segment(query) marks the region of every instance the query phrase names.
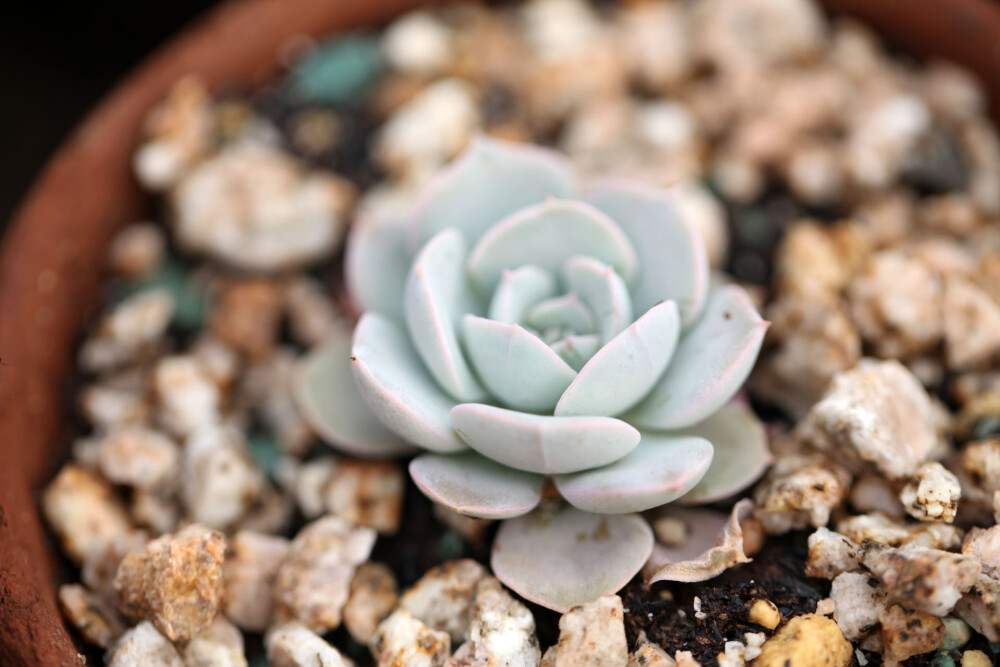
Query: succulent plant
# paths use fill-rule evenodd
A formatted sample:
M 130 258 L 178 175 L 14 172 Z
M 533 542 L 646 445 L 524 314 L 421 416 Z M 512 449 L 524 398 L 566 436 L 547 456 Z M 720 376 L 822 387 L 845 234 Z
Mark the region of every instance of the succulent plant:
M 580 194 L 566 159 L 548 150 L 479 138 L 430 184 L 407 219 L 361 219 L 351 230 L 345 263 L 347 288 L 361 315 L 355 330 L 333 332 L 328 342 L 310 354 L 298 373 L 297 395 L 313 427 L 334 446 L 356 456 L 393 456 L 427 449 L 409 463 L 411 476 L 426 496 L 465 515 L 505 520 L 495 538 L 492 565 L 497 576 L 522 596 L 561 611 L 620 588 L 643 567 L 653 547 L 652 530 L 638 512 L 679 499 L 702 502 L 726 497 L 748 486 L 769 462 L 763 430 L 748 409 L 732 401 L 755 362 L 767 326 L 742 288 L 731 285 L 711 287 L 705 249 L 667 191 L 627 182 L 596 182 Z M 540 503 L 552 486 L 566 503 Z

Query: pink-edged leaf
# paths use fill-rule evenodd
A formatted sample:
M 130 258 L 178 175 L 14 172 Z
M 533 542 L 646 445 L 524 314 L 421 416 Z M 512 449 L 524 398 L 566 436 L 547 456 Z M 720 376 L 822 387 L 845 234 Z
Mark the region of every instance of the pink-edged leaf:
M 373 311 L 362 316 L 355 330 L 352 350 L 353 372 L 359 391 L 369 408 L 384 425 L 403 439 L 430 450 L 445 453 L 463 450 L 467 447 L 458 437 L 451 426 L 450 413 L 456 402 L 440 388 L 424 367 L 416 351 L 401 328 L 386 317 Z
M 685 332 L 661 381 L 638 406 L 623 417 L 641 428 L 672 430 L 691 426 L 703 420 L 727 403 L 740 388 L 752 369 L 769 323 L 761 319 L 748 295 L 741 287 L 725 286 L 712 291 L 702 317 Z
M 467 314 L 463 321 L 465 347 L 482 383 L 505 405 L 514 409 L 535 412 L 551 412 L 560 397 L 576 376 L 576 372 L 554 351 L 538 337 L 517 325 L 505 324 Z
M 627 235 L 636 249 L 641 270 L 631 291 L 636 312 L 643 313 L 661 300 L 673 300 L 678 303 L 682 325 L 686 328 L 697 320 L 705 303 L 709 281 L 709 264 L 704 246 L 693 226 L 685 219 L 683 208 L 678 206 L 674 196 L 667 191 L 628 181 L 610 180 L 594 184 L 586 199 L 610 216 Z
M 649 557 L 653 543 L 652 531 L 644 519 L 635 514 L 613 515 L 600 515 L 583 512 L 571 507 L 564 507 L 554 512 L 538 510 L 530 514 L 503 522 L 495 538 L 491 560 L 492 569 L 499 580 L 526 599 L 551 609 L 564 613 L 573 607 L 619 591 L 642 567 Z
M 543 201 L 549 197 L 570 197 L 576 188 L 572 169 L 565 157 L 554 151 L 536 146 L 512 143 L 479 136 L 469 146 L 463 154 L 438 174 L 421 196 L 416 206 L 408 235 L 411 248 L 416 249 L 442 230 L 451 227 L 461 230 L 470 243 L 475 243 L 495 224 L 516 211 Z
M 614 416 L 626 411 L 642 399 L 659 380 L 671 359 L 680 333 L 680 322 L 675 302 L 669 301 L 657 304 L 595 353 L 560 397 L 554 411 L 555 415 L 587 415 Z
M 457 330 L 464 314 L 479 312 L 479 305 L 466 280 L 464 268 L 466 253 L 465 242 L 459 230 L 449 228 L 440 232 L 422 248 L 415 259 L 406 282 L 404 308 L 406 322 L 412 341 L 429 371 L 441 386 L 457 401 L 483 400 L 489 395 L 475 377 L 465 358 L 459 342 Z
M 678 501 L 684 504 L 709 503 L 729 497 L 747 488 L 760 478 L 772 461 L 767 434 L 763 425 L 752 411 L 742 403 L 735 400 L 705 420 L 696 425 L 675 433 L 701 437 L 711 442 L 715 450 L 715 456 L 705 475 L 693 489 Z
M 531 414 L 487 405 L 470 403 L 458 405 L 451 411 L 451 422 L 461 438 L 471 447 L 485 456 L 516 469 L 543 474 L 553 474 L 575 472 L 608 464 L 624 456 L 638 445 L 640 434 L 636 429 L 620 420 L 606 417 L 561 417 Z
M 523 515 L 534 509 L 540 501 L 545 480 L 543 476 L 511 469 L 473 452 L 466 452 L 452 455 L 424 454 L 411 461 L 409 468 L 411 476 L 421 491 L 431 499 L 464 515 L 478 518 L 505 519 Z
M 404 289 L 412 258 L 406 242 L 406 222 L 398 219 L 373 217 L 364 217 L 353 223 L 348 237 L 344 263 L 344 273 L 349 294 L 360 312 L 377 311 L 401 323 L 404 317 L 403 300 Z
M 339 326 L 330 332 L 326 341 L 300 360 L 294 370 L 292 378 L 292 392 L 304 418 L 319 436 L 338 449 L 354 456 L 367 457 L 390 457 L 414 451 L 416 448 L 385 427 L 371 410 L 359 392 L 352 371 L 351 352 L 353 331 Z
M 574 256 L 584 256 L 593 258 L 611 266 L 628 282 L 637 273 L 636 252 L 626 235 L 601 211 L 583 202 L 553 199 L 520 210 L 491 227 L 473 248 L 469 256 L 467 268 L 471 280 L 482 294 L 491 294 L 501 279 L 503 271 L 525 265 L 533 265 L 554 274 L 560 270 L 567 259 Z
M 615 462 L 603 467 L 578 473 L 554 476 L 554 482 L 561 495 L 571 504 L 584 511 L 606 514 L 612 514 L 642 511 L 668 503 L 688 492 L 703 476 L 711 463 L 713 455 L 712 445 L 708 441 L 697 437 L 643 432 L 640 444 L 627 455 Z

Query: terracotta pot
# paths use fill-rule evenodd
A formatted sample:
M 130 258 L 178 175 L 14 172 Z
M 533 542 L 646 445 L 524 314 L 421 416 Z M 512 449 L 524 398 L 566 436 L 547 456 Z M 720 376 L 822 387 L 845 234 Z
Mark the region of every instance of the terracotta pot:
M 318 35 L 380 22 L 407 8 L 428 2 L 411 0 L 230 0 L 180 35 L 120 84 L 79 127 L 48 165 L 15 217 L 0 253 L 0 403 L 0 664 L 7 666 L 82 664 L 58 611 L 54 595 L 58 584 L 54 546 L 46 535 L 37 508 L 38 493 L 65 455 L 66 441 L 63 425 L 67 379 L 72 371 L 74 346 L 88 318 L 94 314 L 106 243 L 120 226 L 143 215 L 145 201 L 130 173 L 130 159 L 144 115 L 178 77 L 195 72 L 211 86 L 226 84 L 253 85 L 277 73 L 280 47 L 296 35 Z M 832 11 L 849 13 L 872 25 L 888 42 L 917 55 L 937 55 L 963 64 L 981 75 L 995 101 L 1000 100 L 1000 8 L 987 0 L 823 0 Z

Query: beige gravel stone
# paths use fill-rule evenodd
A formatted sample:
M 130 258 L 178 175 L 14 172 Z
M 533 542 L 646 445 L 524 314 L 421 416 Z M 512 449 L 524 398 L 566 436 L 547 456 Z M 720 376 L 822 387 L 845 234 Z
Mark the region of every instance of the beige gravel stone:
M 882 629 L 881 633 L 884 650 L 883 666 L 894 667 L 911 656 L 929 652 L 939 647 L 944 639 L 945 629 L 941 619 L 933 615 L 916 611 L 908 611 L 896 604 L 878 614 Z
M 830 514 L 846 497 L 850 482 L 850 474 L 839 466 L 820 457 L 787 457 L 778 460 L 754 491 L 754 499 L 757 505 L 754 516 L 761 521 L 765 530 L 770 534 L 779 534 L 809 526 L 818 527 L 828 524 Z
M 339 459 L 334 467 L 330 478 L 323 490 L 324 503 L 327 510 L 358 525 L 374 528 L 381 534 L 392 535 L 398 530 L 401 515 L 404 486 L 403 473 L 398 463 L 387 461 L 367 461 Z
M 182 651 L 186 667 L 246 667 L 248 663 L 245 656 L 243 634 L 221 614 L 216 616 L 213 622 L 185 644 Z
M 937 520 L 951 523 L 955 518 L 961 493 L 961 488 L 957 477 L 938 462 L 928 462 L 921 465 L 915 474 L 900 491 L 900 500 L 909 515 L 921 521 L 932 521 Z
M 143 489 L 149 489 L 164 485 L 176 471 L 180 455 L 177 445 L 167 436 L 155 430 L 134 425 L 121 427 L 102 438 L 97 461 L 104 476 L 113 483 L 129 485 Z
M 979 579 L 980 567 L 978 560 L 972 557 L 924 547 L 911 545 L 895 548 L 868 541 L 862 544 L 861 558 L 864 565 L 880 581 L 889 597 L 909 609 L 939 616 L 946 615 L 964 593 L 970 589 Z
M 958 466 L 954 469 L 958 476 L 962 487 L 962 496 L 968 503 L 981 506 L 985 510 L 992 510 L 994 494 L 1000 490 L 1000 439 L 990 438 L 971 442 L 961 450 L 958 460 Z
M 173 186 L 190 167 L 202 158 L 213 144 L 214 124 L 209 93 L 203 83 L 195 77 L 188 76 L 181 79 L 174 84 L 166 98 L 150 112 L 144 122 L 145 140 L 133 158 L 133 167 L 140 182 L 147 188 L 155 192 L 163 191 Z
M 339 517 L 325 516 L 305 526 L 293 540 L 288 554 L 278 571 L 275 587 L 275 596 L 281 612 L 298 620 L 314 631 L 325 631 L 340 626 L 342 610 L 349 597 L 349 589 L 356 567 L 367 559 L 376 540 L 376 532 L 370 528 L 356 527 Z
M 471 609 L 476 595 L 477 586 L 488 574 L 483 566 L 469 558 L 444 563 L 430 570 L 399 598 L 399 607 L 432 629 L 446 632 L 456 645 L 468 638 Z
M 222 568 L 226 541 L 222 534 L 194 523 L 176 534 L 168 534 L 150 542 L 142 554 L 128 554 L 121 562 L 114 583 L 119 593 L 119 608 L 129 616 L 150 621 L 169 639 L 176 641 L 190 639 L 211 623 L 221 606 L 223 590 Z
M 148 529 L 155 535 L 172 532 L 176 529 L 181 513 L 179 504 L 173 494 L 168 494 L 164 492 L 148 491 L 141 489 L 135 489 L 132 494 L 131 503 L 129 509 L 132 517 L 137 524 Z
M 870 575 L 858 572 L 845 572 L 838 575 L 831 584 L 830 597 L 835 603 L 833 617 L 846 638 L 851 641 L 859 640 L 878 623 L 880 613 L 889 605 L 885 591 L 870 584 Z
M 912 476 L 934 449 L 938 440 L 934 410 L 927 393 L 910 371 L 896 361 L 878 361 L 864 358 L 854 369 L 837 376 L 822 400 L 812 408 L 806 420 L 799 425 L 799 432 L 810 444 L 829 452 L 840 460 L 860 459 L 869 463 L 891 479 Z
M 74 465 L 65 465 L 44 490 L 42 497 L 42 508 L 49 526 L 57 536 L 64 551 L 74 562 L 80 563 L 91 550 L 129 532 L 131 527 L 127 513 L 110 484 L 98 475 Z
M 275 281 L 263 278 L 251 278 L 231 282 L 221 289 L 214 306 L 209 328 L 213 336 L 223 343 L 252 359 L 262 359 L 267 357 L 275 346 L 281 321 L 283 295 L 280 285 Z
M 319 636 L 298 622 L 291 622 L 275 628 L 265 636 L 265 646 L 268 659 L 273 667 L 352 667 L 353 663 L 341 655 L 338 651 Z
M 300 354 L 289 346 L 280 346 L 272 351 L 266 359 L 250 365 L 242 376 L 241 395 L 253 409 L 263 426 L 274 434 L 282 451 L 293 456 L 302 457 L 307 453 L 315 442 L 315 436 L 301 414 L 293 397 L 294 370 Z
M 1000 353 L 1000 307 L 986 292 L 967 280 L 957 277 L 949 277 L 945 282 L 943 310 L 945 349 L 948 367 L 953 370 L 967 370 L 985 365 Z
M 837 522 L 836 530 L 858 545 L 866 539 L 890 546 L 900 546 L 909 544 L 946 550 L 958 547 L 961 543 L 963 533 L 960 528 L 950 525 L 936 522 L 932 523 L 919 523 L 891 518 L 879 513 L 846 517 Z
M 541 653 L 535 633 L 535 621 L 529 609 L 510 595 L 494 577 L 488 577 L 479 581 L 476 590 L 476 596 L 472 607 L 469 634 L 469 667 L 535 667 L 539 664 Z
M 58 593 L 59 606 L 65 616 L 87 642 L 108 649 L 125 629 L 121 619 L 112 605 L 102 598 L 78 584 L 65 584 L 60 587 Z
M 121 535 L 89 551 L 83 561 L 81 569 L 81 581 L 89 589 L 114 605 L 117 599 L 117 591 L 114 586 L 114 580 L 121 561 L 128 554 L 142 554 L 145 550 L 149 537 L 145 531 L 135 530 Z
M 626 667 L 677 667 L 676 661 L 664 650 L 660 646 L 646 641 L 642 640 L 638 642 L 635 650 L 629 654 L 629 660 Z
M 284 294 L 285 299 L 284 304 L 293 338 L 304 347 L 309 348 L 324 341 L 335 328 L 343 326 L 343 317 L 331 298 L 328 289 L 319 282 L 308 277 L 299 275 L 295 277 L 285 289 Z
M 127 423 L 144 423 L 153 409 L 145 390 L 145 377 L 137 373 L 122 373 L 90 385 L 83 389 L 79 397 L 79 404 L 82 415 L 97 429 L 111 429 Z
M 220 421 L 220 397 L 218 388 L 211 377 L 194 357 L 186 355 L 166 357 L 158 361 L 153 373 L 153 380 L 158 406 L 157 420 L 165 427 L 177 436 L 186 437 L 201 427 L 212 426 Z
M 172 295 L 164 289 L 157 288 L 141 291 L 128 297 L 116 305 L 101 321 L 96 332 L 83 343 L 79 353 L 78 362 L 83 370 L 93 373 L 106 373 L 149 358 L 159 349 L 174 312 L 175 304 Z
M 766 336 L 766 348 L 751 377 L 750 386 L 754 394 L 783 408 L 796 418 L 802 418 L 822 396 L 835 376 L 852 368 L 861 357 L 861 340 L 845 309 L 842 299 L 834 294 L 821 292 L 811 294 L 793 293 L 780 295 L 764 312 L 772 324 Z
M 398 609 L 379 625 L 370 645 L 372 653 L 378 667 L 441 667 L 450 656 L 450 640 L 447 633 L 431 629 L 415 618 L 406 610 Z
M 855 511 L 862 514 L 877 512 L 896 519 L 902 519 L 906 514 L 899 497 L 898 486 L 892 482 L 878 474 L 864 474 L 857 477 L 853 482 L 849 496 L 849 503 Z
M 847 667 L 851 662 L 853 654 L 852 646 L 844 637 L 834 620 L 814 614 L 807 614 L 793 618 L 771 638 L 764 643 L 761 654 L 754 663 L 755 667 L 785 667 L 789 665 L 808 665 L 818 667 Z
M 625 665 L 628 659 L 628 650 L 623 621 L 623 609 L 621 599 L 615 595 L 608 595 L 572 609 L 563 615 L 559 622 L 560 632 L 559 641 L 555 649 L 554 667 L 600 667 L 604 665 Z
M 896 250 L 885 250 L 874 255 L 866 270 L 853 280 L 848 290 L 850 309 L 854 322 L 865 341 L 873 346 L 877 356 L 885 358 L 903 358 L 929 351 L 941 338 L 943 333 L 942 310 L 942 287 L 938 278 L 925 264 Z
M 193 520 L 215 528 L 224 529 L 235 523 L 245 516 L 263 494 L 266 484 L 263 476 L 250 457 L 242 432 L 234 428 L 219 426 L 210 426 L 196 431 L 188 438 L 184 448 L 180 497 L 188 514 Z
M 808 537 L 808 558 L 805 569 L 806 576 L 833 579 L 842 573 L 855 571 L 860 568 L 858 552 L 859 548 L 857 544 L 845 536 L 821 526 Z
M 365 562 L 360 565 L 355 572 L 350 585 L 350 594 L 343 611 L 344 624 L 354 639 L 361 644 L 367 644 L 373 636 L 378 625 L 396 606 L 398 599 L 398 586 L 394 574 L 390 568 L 383 563 Z
M 139 278 L 150 274 L 160 267 L 166 254 L 166 240 L 164 232 L 161 227 L 151 222 L 132 223 L 116 234 L 110 245 L 108 253 L 108 263 L 112 271 L 131 278 Z
M 136 626 L 124 633 L 109 653 L 107 660 L 108 667 L 148 667 L 153 664 L 162 667 L 186 667 L 184 662 L 174 645 L 157 630 L 151 622 L 143 621 Z
M 257 139 L 245 139 L 233 142 L 190 172 L 172 193 L 174 212 L 173 228 L 178 242 L 188 251 L 206 254 L 243 269 L 259 271 L 274 271 L 303 265 L 327 256 L 339 246 L 345 224 L 344 216 L 355 200 L 354 188 L 344 180 L 329 173 L 307 170 L 285 151 Z
M 246 631 L 260 632 L 266 629 L 272 617 L 274 606 L 274 587 L 278 571 L 289 550 L 289 540 L 283 537 L 242 530 L 234 535 L 229 542 L 223 570 L 225 593 L 225 614 L 237 625 Z

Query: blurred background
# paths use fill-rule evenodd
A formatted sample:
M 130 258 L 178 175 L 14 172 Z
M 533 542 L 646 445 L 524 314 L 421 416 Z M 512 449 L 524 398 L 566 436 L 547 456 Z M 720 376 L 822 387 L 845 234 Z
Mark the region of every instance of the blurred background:
M 172 0 L 168 2 L 140 2 L 121 0 L 95 0 L 91 2 L 15 3 L 5 8 L 0 25 L 0 202 L 0 230 L 4 229 L 12 213 L 44 164 L 78 121 L 125 74 L 177 30 L 215 3 L 211 0 Z

